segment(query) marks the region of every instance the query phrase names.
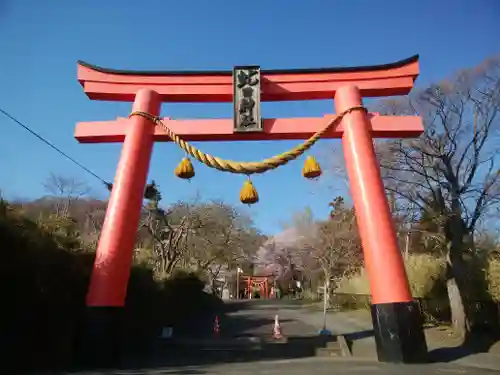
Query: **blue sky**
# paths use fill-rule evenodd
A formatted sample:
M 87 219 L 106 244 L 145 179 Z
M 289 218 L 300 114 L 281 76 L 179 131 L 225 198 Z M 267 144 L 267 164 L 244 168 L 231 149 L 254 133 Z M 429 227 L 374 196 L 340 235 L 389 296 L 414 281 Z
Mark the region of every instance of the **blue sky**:
M 421 55 L 421 75 L 416 84 L 421 85 L 440 79 L 461 68 L 475 65 L 499 50 L 498 25 L 500 2 L 494 0 L 414 1 L 256 0 L 252 2 L 212 0 L 155 1 L 109 0 L 64 1 L 60 0 L 0 0 L 0 106 L 107 180 L 112 180 L 120 153 L 120 144 L 79 145 L 73 137 L 75 123 L 82 121 L 109 120 L 130 113 L 131 104 L 91 101 L 86 97 L 76 79 L 76 61 L 80 59 L 94 64 L 112 68 L 189 70 L 230 69 L 235 65 L 259 64 L 263 69 L 280 68 L 303 68 L 387 63 L 405 58 L 417 53 Z M 93 178 L 6 118 L 0 115 L 0 189 L 7 198 L 34 198 L 45 194 L 42 183 L 50 172 L 79 178 L 90 185 L 96 197 L 107 198 L 107 191 Z M 327 216 L 329 199 L 340 194 L 348 194 L 344 186 L 327 173 L 319 182 L 305 181 L 300 175 L 303 159 L 253 179 L 262 201 L 248 209 L 261 229 L 268 234 L 277 232 L 292 213 L 310 206 L 317 217 Z M 238 205 L 238 192 L 245 177 L 215 171 L 196 163 L 197 176 L 189 183 L 175 178 L 172 171 L 184 154 L 171 143 L 159 143 L 155 146 L 149 177 L 159 182 L 166 203 L 199 195 L 205 199 L 222 199 Z M 221 157 L 243 160 L 257 160 L 276 154 L 293 146 L 296 142 L 209 143 L 198 144 L 203 150 Z M 264 117 L 320 116 L 333 111 L 333 101 L 263 103 Z M 231 117 L 231 104 L 166 104 L 162 108 L 162 115 L 180 118 Z M 339 146 L 338 141 L 321 141 L 312 154 L 342 159 L 342 154 L 327 151 Z

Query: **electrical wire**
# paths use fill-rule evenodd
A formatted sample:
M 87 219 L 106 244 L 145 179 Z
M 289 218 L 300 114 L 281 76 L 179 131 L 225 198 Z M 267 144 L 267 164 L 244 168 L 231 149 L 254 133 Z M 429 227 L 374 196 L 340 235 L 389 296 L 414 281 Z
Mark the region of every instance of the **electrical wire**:
M 0 112 L 11 120 L 15 123 L 23 128 L 44 143 L 73 163 L 90 175 L 99 180 L 105 185 L 108 190 L 111 190 L 112 184 L 108 182 L 99 176 L 94 172 L 79 162 L 57 147 L 49 141 L 37 133 L 8 112 L 0 108 Z

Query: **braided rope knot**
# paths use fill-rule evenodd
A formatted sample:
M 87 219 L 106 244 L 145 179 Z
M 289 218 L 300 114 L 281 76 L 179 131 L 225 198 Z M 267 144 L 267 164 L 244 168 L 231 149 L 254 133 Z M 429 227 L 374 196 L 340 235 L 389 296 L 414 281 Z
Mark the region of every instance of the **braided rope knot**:
M 326 126 L 317 132 L 304 142 L 287 151 L 269 158 L 260 161 L 248 162 L 236 161 L 224 159 L 207 154 L 189 143 L 185 141 L 176 134 L 158 117 L 142 111 L 135 111 L 130 114 L 129 118 L 133 116 L 141 116 L 151 121 L 156 125 L 161 126 L 166 133 L 172 140 L 177 145 L 188 154 L 207 166 L 221 171 L 233 173 L 250 175 L 263 173 L 286 164 L 290 161 L 296 159 L 309 149 L 331 128 L 338 125 L 347 114 L 357 110 L 368 111 L 365 107 L 360 105 L 349 108 L 327 123 Z

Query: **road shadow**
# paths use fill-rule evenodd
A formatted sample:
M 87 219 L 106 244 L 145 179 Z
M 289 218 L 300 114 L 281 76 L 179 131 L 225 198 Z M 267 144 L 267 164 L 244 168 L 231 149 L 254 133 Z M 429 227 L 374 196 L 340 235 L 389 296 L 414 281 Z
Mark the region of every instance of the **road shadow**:
M 258 331 L 261 334 L 272 333 L 272 326 L 275 320 L 271 317 L 258 317 L 251 315 L 238 315 L 237 312 L 243 312 L 249 309 L 256 310 L 279 307 L 283 307 L 282 303 L 278 305 L 270 303 L 268 300 L 244 300 L 240 301 L 233 301 L 222 304 L 209 313 L 193 314 L 187 316 L 185 321 L 174 326 L 174 335 L 178 337 L 189 338 L 210 338 L 214 337 L 214 325 L 217 318 L 219 325 L 219 337 L 226 338 L 234 338 L 252 335 L 252 333 L 246 333 Z M 291 321 L 286 319 L 281 319 L 280 323 L 286 323 Z
M 322 348 L 327 351 L 335 351 L 336 336 L 302 335 L 285 332 L 285 339 L 277 340 L 272 337 L 274 320 L 272 313 L 261 316 L 236 312 L 247 309 L 251 303 L 252 309 L 258 309 L 261 305 L 265 309 L 269 302 L 239 301 L 225 304 L 210 314 L 200 315 L 194 321 L 186 323 L 181 332 L 179 327 L 176 335 L 169 339 L 156 339 L 139 353 L 135 350 L 126 352 L 122 356 L 118 364 L 108 364 L 106 367 L 133 374 L 146 374 L 154 368 L 155 374 L 168 373 L 170 368 L 176 368 L 231 363 L 306 358 L 316 356 L 318 349 Z M 279 322 L 284 326 L 294 327 L 294 320 L 283 319 Z M 218 317 L 220 330 L 218 334 L 213 331 L 215 316 Z M 87 366 L 85 370 L 96 369 L 95 364 L 92 368 Z M 185 374 L 197 374 L 191 371 Z
M 270 299 L 254 299 L 250 300 L 246 299 L 239 300 L 235 300 L 225 301 L 222 307 L 224 311 L 228 313 L 246 309 L 250 306 L 254 309 L 267 309 L 275 307 L 281 308 L 292 309 L 303 309 L 304 302 L 301 300 Z
M 245 337 L 234 338 L 230 340 L 222 338 L 207 340 L 201 340 L 197 342 L 187 341 L 158 342 L 154 353 L 148 358 L 138 358 L 134 361 L 121 364 L 120 369 L 128 369 L 159 368 L 212 365 L 226 363 L 236 363 L 306 358 L 316 356 L 318 348 L 326 348 L 336 342 L 336 337 L 304 336 L 291 336 L 282 341 L 264 340 L 253 337 Z
M 485 331 L 481 330 L 469 334 L 462 344 L 452 347 L 437 348 L 429 351 L 429 359 L 431 363 L 443 363 L 452 362 L 475 354 L 484 353 L 488 353 L 493 345 L 500 341 L 500 332 Z
M 372 329 L 370 330 L 365 330 L 353 332 L 345 334 L 344 335 L 347 341 L 353 341 L 360 340 L 366 338 L 375 336 L 374 335 L 374 330 Z

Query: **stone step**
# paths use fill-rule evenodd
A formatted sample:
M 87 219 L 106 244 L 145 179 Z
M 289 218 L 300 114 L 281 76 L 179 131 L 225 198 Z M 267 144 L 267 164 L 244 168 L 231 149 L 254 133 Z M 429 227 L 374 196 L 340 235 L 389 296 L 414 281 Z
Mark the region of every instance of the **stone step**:
M 289 337 L 285 336 L 279 339 L 276 339 L 269 336 L 253 336 L 249 337 L 223 337 L 217 338 L 213 337 L 209 338 L 186 338 L 164 339 L 159 340 L 157 345 L 161 347 L 183 346 L 196 347 L 243 347 L 259 345 L 272 345 L 285 344 L 295 346 L 318 346 L 337 345 L 337 341 L 335 337 L 313 336 L 301 336 L 303 337 L 293 336 Z
M 156 346 L 156 348 L 161 350 L 162 348 L 166 350 L 173 349 L 210 350 L 253 350 L 257 349 L 278 350 L 284 350 L 287 348 L 318 348 L 323 347 L 337 350 L 339 347 L 339 340 L 334 337 L 313 336 L 303 337 L 295 337 L 284 337 L 278 340 L 268 337 L 221 338 L 189 339 L 160 340 Z
M 303 358 L 324 357 L 341 357 L 342 353 L 339 347 L 335 348 L 334 345 L 327 346 L 303 345 L 298 345 L 283 343 L 265 343 L 261 345 L 232 347 L 228 346 L 224 347 L 218 346 L 199 347 L 185 346 L 165 346 L 161 348 L 155 347 L 146 358 L 126 358 L 134 366 L 180 366 L 220 363 L 253 362 L 268 360 L 282 360 Z
M 219 338 L 178 338 L 167 340 L 163 339 L 159 341 L 158 345 L 161 346 L 172 347 L 170 346 L 193 347 L 244 347 L 249 346 L 260 345 L 263 340 L 258 337 L 252 337 L 230 338 L 221 337 Z
M 318 355 L 323 356 L 340 356 L 345 355 L 338 340 L 332 337 L 312 337 L 291 337 L 280 340 L 259 337 L 240 339 L 235 338 L 196 340 L 178 340 L 167 342 L 163 341 L 160 345 L 156 346 L 155 351 L 156 355 L 174 357 L 194 356 L 198 357 L 223 358 L 242 358 L 242 357 L 255 359 L 270 358 L 277 358 L 310 357 Z
M 316 356 L 319 357 L 337 357 L 341 356 L 341 353 L 340 348 L 324 347 L 326 348 L 317 348 L 315 352 Z
M 338 349 L 339 347 L 339 342 L 337 341 L 329 341 L 331 342 L 327 342 L 325 347 L 327 348 Z

